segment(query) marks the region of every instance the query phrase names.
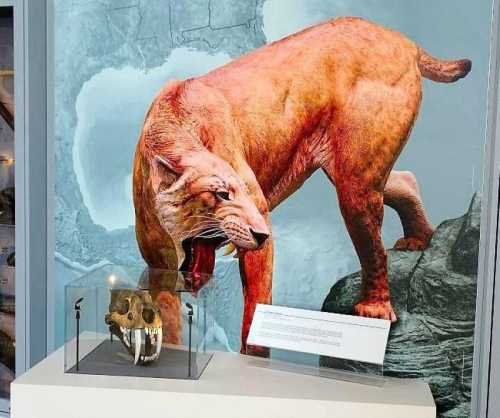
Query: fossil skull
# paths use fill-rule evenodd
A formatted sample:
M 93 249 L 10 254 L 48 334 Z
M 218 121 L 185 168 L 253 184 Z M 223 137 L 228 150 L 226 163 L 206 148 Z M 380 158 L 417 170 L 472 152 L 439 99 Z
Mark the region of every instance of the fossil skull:
M 105 321 L 108 326 L 111 333 L 117 336 L 124 345 L 129 353 L 134 357 L 134 364 L 145 364 L 157 360 L 161 351 L 162 343 L 162 322 L 159 309 L 153 303 L 150 293 L 146 290 L 116 289 L 111 289 L 109 311 L 105 316 Z

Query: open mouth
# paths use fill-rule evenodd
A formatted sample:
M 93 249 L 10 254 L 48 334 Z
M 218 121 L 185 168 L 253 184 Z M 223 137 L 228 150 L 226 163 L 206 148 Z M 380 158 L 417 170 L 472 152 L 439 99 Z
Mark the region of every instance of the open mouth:
M 134 364 L 139 364 L 143 365 L 158 360 L 162 346 L 162 327 L 140 328 L 133 329 L 120 326 L 113 321 L 109 326 L 110 332 L 118 337 L 128 351 L 134 358 Z
M 223 246 L 228 242 L 227 237 L 223 236 L 215 238 L 188 238 L 183 241 L 182 244 L 185 254 L 185 258 L 180 270 L 195 274 L 212 274 L 214 269 L 215 264 L 216 250 Z

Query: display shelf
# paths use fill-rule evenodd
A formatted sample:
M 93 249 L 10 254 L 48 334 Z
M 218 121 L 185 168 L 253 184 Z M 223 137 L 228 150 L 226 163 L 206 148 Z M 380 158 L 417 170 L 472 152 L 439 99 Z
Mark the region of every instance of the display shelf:
M 257 416 L 281 418 L 302 418 L 307 415 L 322 418 L 340 416 L 345 418 L 367 416 L 371 418 L 434 418 L 436 413 L 434 402 L 427 383 L 415 380 L 388 379 L 382 388 L 263 368 L 254 366 L 255 358 L 228 353 L 216 353 L 199 381 L 69 374 L 64 372 L 64 350 L 60 349 L 12 383 L 11 418 L 65 418 L 69 416 L 94 417 L 117 416 L 172 416 L 179 418 L 189 418 L 200 415 L 206 418 L 253 418 Z

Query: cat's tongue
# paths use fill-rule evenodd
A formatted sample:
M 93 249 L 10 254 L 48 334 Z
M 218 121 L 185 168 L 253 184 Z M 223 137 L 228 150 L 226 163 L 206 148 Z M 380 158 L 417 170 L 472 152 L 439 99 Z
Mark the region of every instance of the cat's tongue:
M 196 282 L 195 285 L 200 285 L 200 282 L 204 282 L 200 273 L 211 275 L 213 272 L 215 264 L 215 255 L 217 243 L 210 240 L 206 240 L 198 239 L 193 242 L 193 261 L 191 265 L 190 271 L 193 275 Z

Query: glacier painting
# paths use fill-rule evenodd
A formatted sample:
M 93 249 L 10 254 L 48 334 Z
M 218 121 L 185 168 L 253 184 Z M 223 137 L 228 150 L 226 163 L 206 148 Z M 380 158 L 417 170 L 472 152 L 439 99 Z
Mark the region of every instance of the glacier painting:
M 152 101 L 167 80 L 182 79 L 199 75 L 228 62 L 231 58 L 226 54 L 221 52 L 213 54 L 183 47 L 174 49 L 163 65 L 146 70 L 129 67 L 118 69 L 106 67 L 83 84 L 76 100 L 76 113 L 77 121 L 73 144 L 73 166 L 84 204 L 87 208 L 92 221 L 110 231 L 116 229 L 125 228 L 134 224 L 134 211 L 132 202 L 131 157 L 134 153 L 136 143 L 141 131 L 141 123 Z

